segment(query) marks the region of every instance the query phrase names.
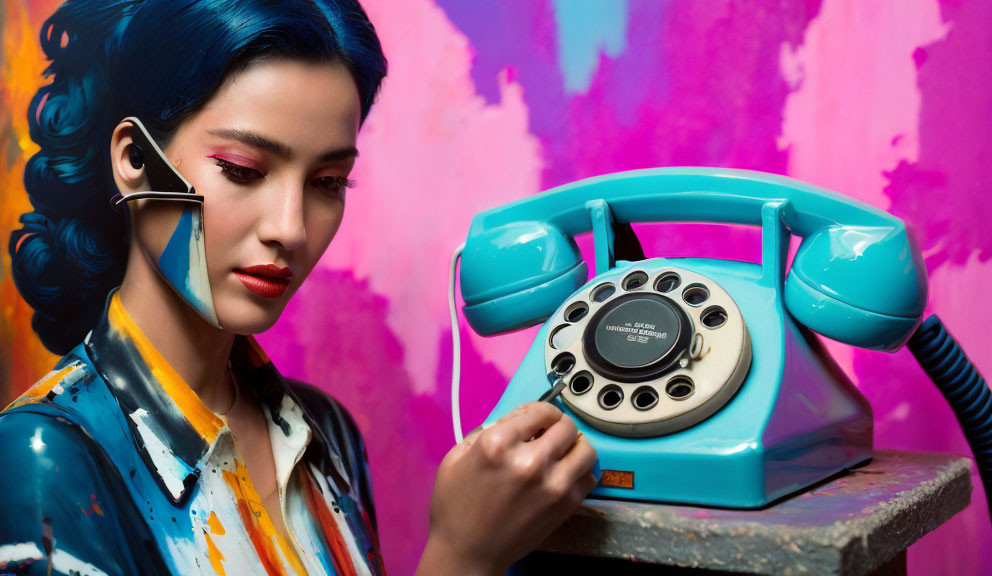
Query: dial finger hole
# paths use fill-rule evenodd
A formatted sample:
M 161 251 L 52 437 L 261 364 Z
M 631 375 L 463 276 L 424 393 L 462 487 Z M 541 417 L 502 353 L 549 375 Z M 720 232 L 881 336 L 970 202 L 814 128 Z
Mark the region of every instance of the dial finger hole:
M 575 375 L 570 382 L 570 389 L 573 394 L 578 395 L 584 394 L 592 388 L 593 384 L 593 378 L 592 374 L 586 371 L 582 371 Z
M 701 334 L 697 332 L 694 336 L 691 345 L 690 344 L 689 357 L 693 360 L 698 360 L 702 357 L 703 347 L 703 339 Z
M 552 370 L 558 374 L 563 375 L 569 372 L 575 365 L 575 357 L 570 353 L 565 352 L 555 357 L 551 364 Z
M 702 324 L 708 328 L 714 329 L 722 326 L 727 322 L 728 316 L 725 310 L 719 306 L 712 306 L 703 311 L 701 318 Z
M 670 380 L 666 386 L 666 394 L 671 398 L 675 400 L 683 400 L 691 396 L 694 391 L 694 384 L 689 378 L 680 376 Z
M 703 284 L 691 284 L 683 291 L 683 300 L 688 304 L 692 306 L 699 306 L 708 299 L 710 294 L 708 289 Z
M 564 315 L 566 320 L 569 322 L 577 322 L 584 318 L 589 310 L 588 305 L 584 302 L 576 302 L 567 308 Z
M 623 289 L 630 291 L 639 288 L 647 283 L 648 277 L 646 273 L 641 271 L 637 271 L 630 274 L 623 280 L 622 285 Z
M 614 409 L 622 403 L 624 396 L 622 389 L 616 385 L 607 385 L 599 392 L 598 402 L 601 408 L 605 410 L 610 410 Z
M 564 324 L 554 329 L 549 340 L 550 346 L 555 349 L 562 350 L 567 348 L 573 344 L 580 335 L 581 331 L 578 327 L 568 324 Z
M 597 287 L 593 292 L 591 297 L 593 301 L 598 303 L 606 300 L 612 296 L 616 291 L 616 287 L 612 283 L 607 283 Z
M 655 283 L 655 290 L 664 293 L 670 292 L 678 287 L 681 283 L 681 279 L 679 275 L 673 272 L 665 272 L 658 277 Z
M 659 402 L 659 395 L 651 386 L 643 386 L 634 391 L 632 398 L 633 405 L 636 409 L 644 411 L 653 408 Z

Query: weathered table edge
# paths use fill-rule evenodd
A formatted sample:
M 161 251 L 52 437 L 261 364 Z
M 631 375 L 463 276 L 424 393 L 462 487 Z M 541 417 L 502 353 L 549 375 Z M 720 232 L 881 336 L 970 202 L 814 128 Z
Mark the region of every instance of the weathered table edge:
M 881 502 L 873 510 L 873 520 L 857 518 L 826 527 L 804 528 L 785 526 L 779 531 L 747 522 L 724 522 L 717 526 L 687 517 L 683 523 L 660 527 L 645 523 L 639 525 L 611 522 L 611 510 L 620 506 L 639 507 L 647 514 L 660 504 L 590 499 L 547 540 L 538 547 L 539 551 L 581 556 L 627 559 L 639 562 L 747 573 L 773 573 L 780 576 L 816 573 L 854 575 L 867 574 L 881 566 L 969 505 L 971 498 L 970 459 L 952 454 L 939 454 L 949 460 L 939 468 L 936 477 L 900 493 L 900 498 L 890 502 Z M 705 559 L 699 546 L 648 545 L 679 534 L 687 539 L 706 537 Z M 911 453 L 878 450 L 876 456 Z M 821 568 L 811 572 L 809 566 Z

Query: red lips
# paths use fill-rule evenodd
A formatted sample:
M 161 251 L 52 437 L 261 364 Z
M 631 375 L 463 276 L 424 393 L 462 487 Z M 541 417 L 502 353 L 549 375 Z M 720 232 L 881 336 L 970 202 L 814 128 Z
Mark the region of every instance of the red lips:
M 236 269 L 234 273 L 248 289 L 265 298 L 276 298 L 282 295 L 288 286 L 289 280 L 293 275 L 291 270 L 287 267 L 279 267 L 273 264 L 266 264 Z

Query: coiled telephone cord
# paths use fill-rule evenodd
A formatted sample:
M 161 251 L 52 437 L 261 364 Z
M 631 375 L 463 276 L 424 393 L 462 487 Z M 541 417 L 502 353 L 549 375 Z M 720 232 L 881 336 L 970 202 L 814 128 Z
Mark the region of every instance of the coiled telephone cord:
M 992 515 L 992 394 L 983 378 L 936 315 L 926 318 L 906 344 L 923 369 L 948 401 L 958 420 L 971 447 L 986 494 L 986 498 Z

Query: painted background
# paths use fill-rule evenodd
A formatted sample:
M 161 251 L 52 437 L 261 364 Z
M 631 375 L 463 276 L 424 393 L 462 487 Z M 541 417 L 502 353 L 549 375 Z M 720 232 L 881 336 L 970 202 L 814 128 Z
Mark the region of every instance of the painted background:
M 449 415 L 450 334 L 445 297 L 449 253 L 463 240 L 473 213 L 581 177 L 628 169 L 673 165 L 731 166 L 786 174 L 844 192 L 904 218 L 913 228 L 925 254 L 931 280 L 930 311 L 938 312 L 985 374 L 992 374 L 991 232 L 992 130 L 992 2 L 916 0 L 741 0 L 732 2 L 633 0 L 365 0 L 391 65 L 384 89 L 360 137 L 361 155 L 341 232 L 277 326 L 258 338 L 283 373 L 321 385 L 341 399 L 355 416 L 368 441 L 385 558 L 393 574 L 411 573 L 427 534 L 429 496 L 436 465 L 453 442 Z M 55 362 L 30 331 L 30 311 L 14 289 L 5 242 L 19 215 L 29 208 L 21 182 L 25 160 L 37 149 L 27 136 L 25 113 L 30 97 L 42 83 L 37 30 L 58 1 L 4 0 L 0 81 L 0 346 L 0 402 L 15 397 Z M 832 344 L 830 348 L 874 406 L 878 447 L 968 453 L 967 445 L 947 405 L 905 351 L 890 356 Z M 992 571 L 992 533 L 978 477 L 971 507 L 909 549 L 913 573 L 977 574 Z M 477 338 L 463 322 L 463 404 L 467 430 L 482 421 L 524 354 L 536 330 L 490 339 Z M 759 232 L 746 227 L 669 225 L 637 227 L 648 254 L 759 260 Z

